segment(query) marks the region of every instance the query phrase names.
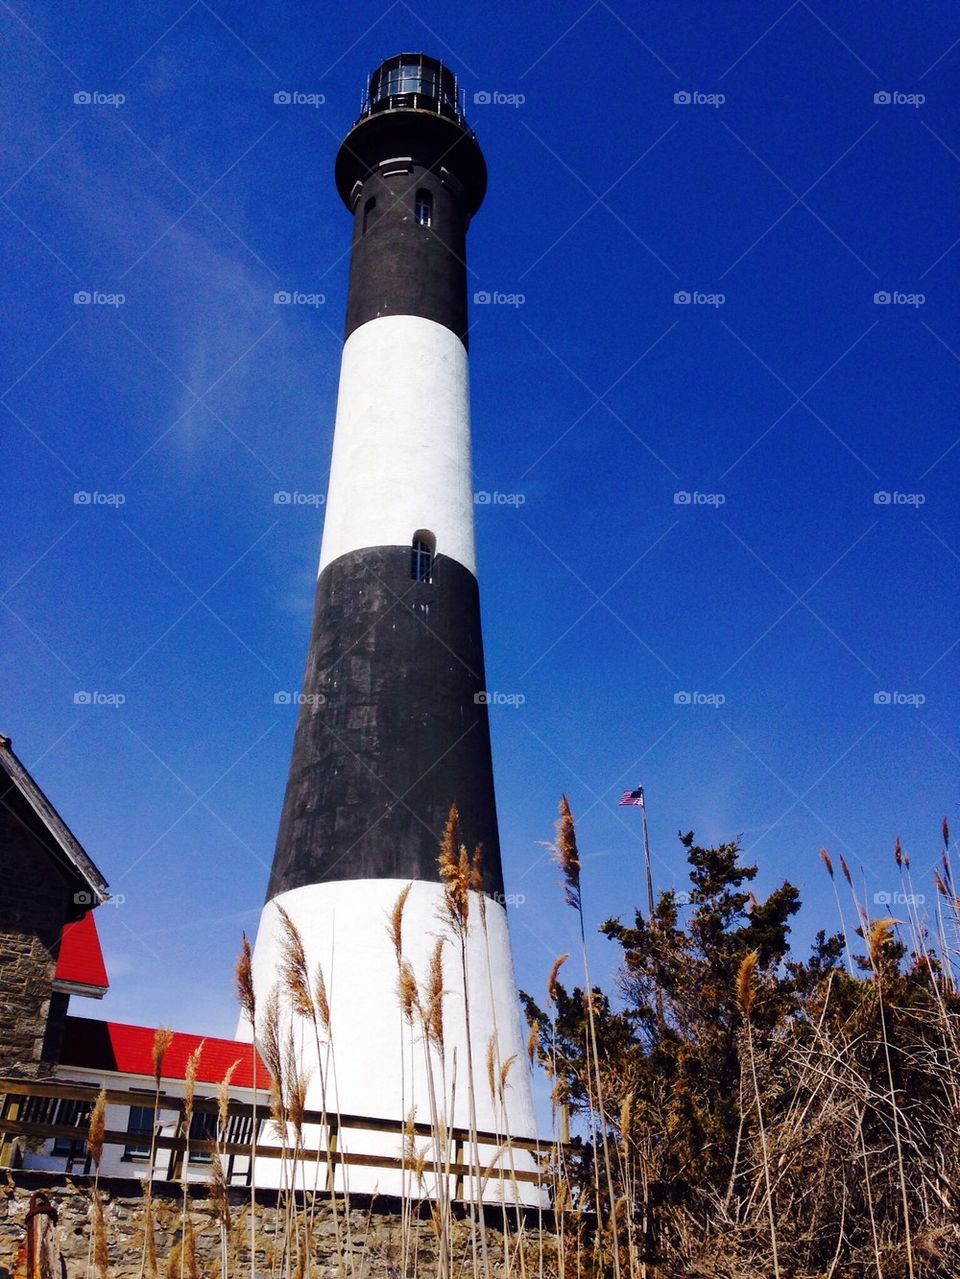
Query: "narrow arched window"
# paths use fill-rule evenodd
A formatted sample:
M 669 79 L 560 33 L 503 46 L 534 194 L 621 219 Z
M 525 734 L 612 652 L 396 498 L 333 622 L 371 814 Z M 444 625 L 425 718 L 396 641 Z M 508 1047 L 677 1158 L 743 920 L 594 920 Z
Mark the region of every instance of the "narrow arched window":
M 365 202 L 363 213 L 362 234 L 366 234 L 369 225 L 375 215 L 376 203 L 376 198 L 372 196 Z
M 433 221 L 433 197 L 431 192 L 425 189 L 419 189 L 416 194 L 416 220 L 420 225 L 430 227 Z
M 411 551 L 411 578 L 416 581 L 428 583 L 432 582 L 432 575 L 435 550 L 435 540 L 432 534 L 425 530 L 420 530 L 413 536 Z

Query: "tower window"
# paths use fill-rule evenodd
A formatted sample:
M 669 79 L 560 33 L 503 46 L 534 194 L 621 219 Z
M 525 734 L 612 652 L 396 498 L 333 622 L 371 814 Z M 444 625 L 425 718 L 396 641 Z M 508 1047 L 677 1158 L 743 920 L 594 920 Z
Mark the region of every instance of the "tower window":
M 411 552 L 411 578 L 415 581 L 430 583 L 432 579 L 433 562 L 435 553 L 435 539 L 432 534 L 425 530 L 420 530 L 413 536 Z
M 375 215 L 376 205 L 376 198 L 371 196 L 365 203 L 363 211 L 362 234 L 366 234 L 369 225 Z
M 433 221 L 433 197 L 431 192 L 425 189 L 419 189 L 416 195 L 416 220 L 420 225 L 430 227 Z

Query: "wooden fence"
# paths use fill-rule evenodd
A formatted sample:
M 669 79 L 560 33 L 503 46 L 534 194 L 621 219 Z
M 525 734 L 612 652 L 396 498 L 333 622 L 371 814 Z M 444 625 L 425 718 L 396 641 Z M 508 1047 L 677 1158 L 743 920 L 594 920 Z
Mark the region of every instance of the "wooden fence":
M 302 1127 L 318 1127 L 326 1136 L 325 1144 L 312 1148 L 268 1143 L 263 1135 L 270 1120 L 267 1106 L 231 1099 L 228 1108 L 228 1124 L 222 1142 L 191 1136 L 185 1130 L 185 1099 L 137 1090 L 107 1088 L 106 1105 L 155 1110 L 154 1132 L 140 1135 L 140 1143 L 152 1141 L 155 1150 L 172 1152 L 163 1178 L 179 1181 L 187 1155 L 211 1156 L 219 1149 L 228 1183 L 234 1181 L 234 1161 L 245 1158 L 249 1164 L 239 1184 L 249 1184 L 254 1166 L 251 1156 L 256 1125 L 255 1160 L 281 1159 L 326 1164 L 326 1190 L 333 1191 L 337 1166 L 357 1167 L 411 1172 L 411 1161 L 398 1155 L 373 1155 L 341 1149 L 344 1135 L 351 1132 L 393 1135 L 401 1149 L 405 1136 L 433 1138 L 431 1125 L 332 1112 L 304 1111 Z M 98 1086 L 55 1080 L 0 1079 L 0 1168 L 21 1166 L 24 1146 L 57 1140 L 68 1144 L 70 1152 L 62 1156 L 88 1172 L 90 1160 L 86 1140 L 90 1111 L 99 1092 Z M 491 1162 L 479 1169 L 480 1178 L 538 1184 L 548 1180 L 547 1164 L 557 1144 L 528 1138 L 511 1138 L 509 1143 L 499 1134 L 452 1127 L 446 1132 L 446 1152 L 439 1166 L 434 1159 L 422 1164 L 422 1172 L 455 1179 L 453 1198 L 463 1199 L 464 1178 L 476 1176 L 477 1168 L 468 1161 L 475 1142 L 494 1151 Z M 217 1124 L 218 1101 L 196 1097 L 192 1106 L 193 1116 L 208 1116 L 211 1129 Z M 138 1137 L 129 1130 L 105 1130 L 104 1145 L 130 1147 Z M 175 1130 L 172 1136 L 158 1131 L 157 1111 L 175 1112 Z M 511 1151 L 532 1156 L 537 1168 L 511 1168 Z M 73 1103 L 71 1123 L 56 1122 L 62 1103 Z

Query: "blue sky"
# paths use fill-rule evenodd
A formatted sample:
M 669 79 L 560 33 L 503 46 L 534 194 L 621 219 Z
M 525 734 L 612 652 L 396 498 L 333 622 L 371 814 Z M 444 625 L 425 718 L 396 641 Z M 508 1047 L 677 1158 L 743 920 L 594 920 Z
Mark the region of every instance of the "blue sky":
M 102 1011 L 115 1018 L 229 1035 L 235 1024 L 231 972 L 241 930 L 255 931 L 281 805 L 296 713 L 273 694 L 301 686 L 323 506 L 274 503 L 276 491 L 325 492 L 346 294 L 350 224 L 331 180 L 336 145 L 356 115 L 365 78 L 381 58 L 410 47 L 442 56 L 457 71 L 490 168 L 490 192 L 470 234 L 471 291 L 523 296 L 474 308 L 471 348 L 477 491 L 515 496 L 477 507 L 489 687 L 514 699 L 491 709 L 499 809 L 519 983 L 540 995 L 551 959 L 576 939 L 545 849 L 563 789 L 579 816 L 588 920 L 629 912 L 643 895 L 639 813 L 615 806 L 623 788 L 646 785 L 657 887 L 684 886 L 678 828 L 711 842 L 741 834 L 766 892 L 788 876 L 804 894 L 797 942 L 837 921 L 817 851 L 843 853 L 867 896 L 896 890 L 891 845 L 899 833 L 930 908 L 940 818 L 957 814 L 960 529 L 956 517 L 960 132 L 955 99 L 960 21 L 951 6 L 751 4 L 488 6 L 408 5 L 85 4 L 83 13 L 24 0 L 3 6 L 2 296 L 8 336 L 0 357 L 4 434 L 3 729 L 110 881 L 119 903 L 98 913 L 113 985 Z M 323 305 L 275 306 L 276 290 L 323 294 Z M 614 950 L 599 937 L 592 946 L 596 973 L 610 977 Z M 277 91 L 324 96 L 321 106 L 274 104 Z

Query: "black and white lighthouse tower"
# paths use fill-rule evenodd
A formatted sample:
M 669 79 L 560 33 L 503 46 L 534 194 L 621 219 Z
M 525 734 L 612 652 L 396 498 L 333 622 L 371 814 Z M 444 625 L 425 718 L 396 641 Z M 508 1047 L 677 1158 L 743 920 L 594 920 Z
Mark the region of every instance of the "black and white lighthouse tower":
M 397 999 L 397 965 L 386 923 L 400 892 L 412 882 L 403 917 L 403 951 L 418 979 L 424 980 L 441 925 L 438 847 L 452 803 L 459 807 L 463 844 L 483 847 L 485 928 L 475 901 L 468 944 L 468 978 L 478 1129 L 533 1137 L 535 1125 L 524 1057 L 504 896 L 492 770 L 475 546 L 467 340 L 466 232 L 484 197 L 487 178 L 484 156 L 460 108 L 455 77 L 439 60 L 405 53 L 385 61 L 371 76 L 365 108 L 339 148 L 335 172 L 338 191 L 353 219 L 351 270 L 333 449 L 312 631 L 299 717 L 267 899 L 253 955 L 257 990 L 268 991 L 280 967 L 282 906 L 301 930 L 311 963 L 321 962 L 329 983 L 339 1110 L 400 1120 L 415 1106 L 418 1120 L 430 1120 L 425 1072 L 409 1062 Z M 459 957 L 448 946 L 444 973 L 447 1088 L 457 1099 L 445 1122 L 467 1125 L 467 1051 Z M 500 1063 L 517 1054 L 503 1103 L 489 1095 L 484 1064 L 491 1039 Z M 375 1178 L 381 1192 L 396 1191 L 383 1171 Z M 317 1071 L 307 1103 L 319 1107 Z M 454 1061 L 459 1079 L 450 1090 Z

